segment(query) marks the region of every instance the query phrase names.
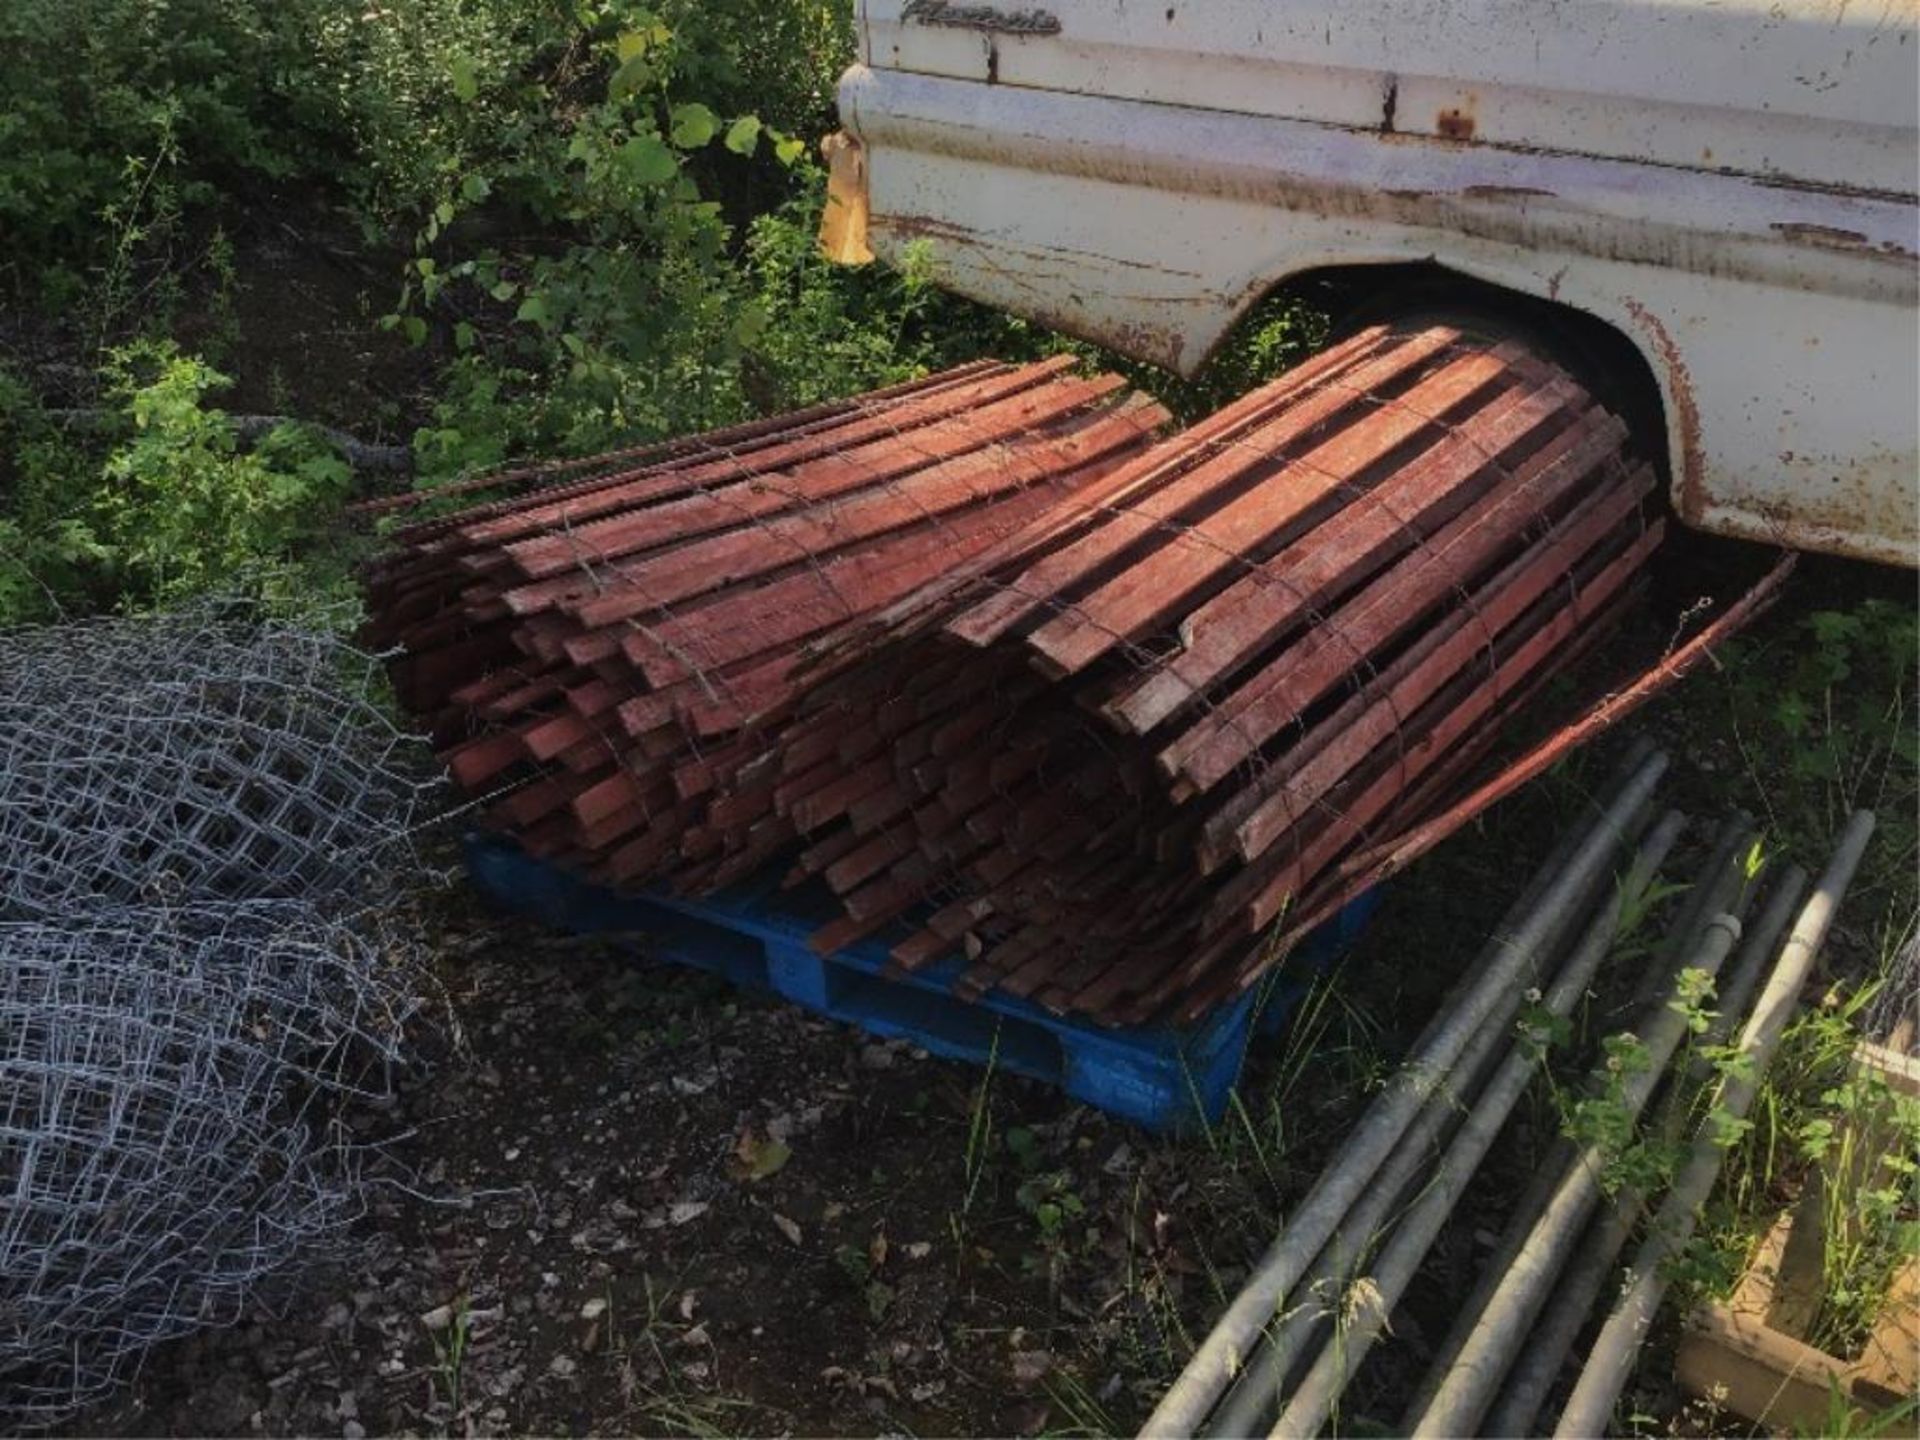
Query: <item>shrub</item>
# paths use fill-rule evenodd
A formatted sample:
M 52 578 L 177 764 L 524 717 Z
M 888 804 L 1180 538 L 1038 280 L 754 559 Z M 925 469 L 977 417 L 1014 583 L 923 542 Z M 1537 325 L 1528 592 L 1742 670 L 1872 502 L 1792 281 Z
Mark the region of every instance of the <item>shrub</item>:
M 10 513 L 0 521 L 0 624 L 114 604 L 136 608 L 207 591 L 237 591 L 270 582 L 274 566 L 287 562 L 343 497 L 351 475 L 345 463 L 304 427 L 282 425 L 245 449 L 226 415 L 206 403 L 228 380 L 203 362 L 160 343 L 144 343 L 114 351 L 107 367 L 110 443 L 104 459 L 67 436 L 11 380 L 0 382 L 0 437 L 15 440 Z
M 188 204 L 201 204 L 247 177 L 285 177 L 301 167 L 304 139 L 327 108 L 318 94 L 293 83 L 302 70 L 302 33 L 314 15 L 334 8 L 323 0 L 11 0 L 0 8 L 0 85 L 8 99 L 0 114 L 0 231 L 11 238 L 0 272 L 52 265 L 83 269 L 100 254 L 99 215 L 122 194 L 122 174 L 129 157 L 151 157 L 169 142 L 178 152 L 172 180 Z

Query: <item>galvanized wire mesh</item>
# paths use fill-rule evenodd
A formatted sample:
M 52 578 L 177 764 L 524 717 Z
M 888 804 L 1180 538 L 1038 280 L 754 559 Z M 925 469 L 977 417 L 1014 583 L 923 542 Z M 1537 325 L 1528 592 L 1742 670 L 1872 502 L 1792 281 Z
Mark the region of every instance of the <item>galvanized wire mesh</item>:
M 413 1000 L 409 970 L 361 919 L 333 920 L 296 901 L 250 901 L 201 906 L 108 910 L 86 920 L 0 922 L 0 1178 L 0 1415 L 20 1424 L 53 1419 L 105 1393 L 157 1341 L 237 1318 L 258 1282 L 310 1256 L 359 1211 L 355 1148 L 334 1112 L 341 1098 L 385 1093 Z
M 107 621 L 0 634 L 0 1153 L 0 1429 L 47 1425 L 106 1392 L 158 1341 L 237 1318 L 264 1279 L 309 1258 L 361 1209 L 360 1159 L 341 1114 L 344 1102 L 387 1095 L 419 979 L 412 944 L 389 921 L 392 881 L 413 871 L 411 840 L 430 799 L 420 760 L 374 700 L 376 660 L 325 633 L 215 604 L 159 619 Z
M 141 903 L 177 896 L 235 898 L 355 896 L 382 873 L 404 872 L 410 837 L 427 795 L 405 737 L 371 698 L 376 661 L 320 630 L 250 617 L 241 606 L 211 605 L 164 617 L 51 626 L 0 634 L 0 867 L 0 919 L 64 914 L 93 903 Z

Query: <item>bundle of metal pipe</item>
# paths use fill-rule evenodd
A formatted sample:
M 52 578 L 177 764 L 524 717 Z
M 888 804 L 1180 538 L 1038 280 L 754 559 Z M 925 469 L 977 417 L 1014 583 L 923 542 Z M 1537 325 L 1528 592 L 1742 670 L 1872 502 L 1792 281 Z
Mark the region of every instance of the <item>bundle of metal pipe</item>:
M 746 844 L 755 795 L 738 778 L 761 742 L 742 727 L 787 699 L 798 649 L 812 636 L 892 602 L 1005 537 L 1145 448 L 1168 416 L 1113 375 L 1077 376 L 1069 356 L 1021 367 L 985 361 L 845 402 L 692 438 L 662 449 L 584 463 L 556 484 L 398 530 L 395 547 L 366 574 L 367 642 L 397 651 L 392 672 L 401 703 L 425 718 L 454 779 L 471 793 L 495 796 L 486 820 L 516 833 L 526 848 L 612 882 L 671 878 L 695 887 Z
M 1389 1320 L 1542 1060 L 1539 1038 L 1510 1033 L 1511 1008 L 1461 1022 L 1457 1003 L 1429 1028 L 1405 1074 L 1429 1096 L 1335 1228 L 1325 1225 L 1313 1203 L 1340 1178 L 1351 1186 L 1381 1150 L 1360 1141 L 1393 1132 L 1379 1103 L 1294 1217 L 1274 1249 L 1143 1431 L 1158 1437 L 1201 1432 L 1211 1437 L 1317 1435 Z M 1514 1212 L 1509 1241 L 1489 1265 L 1401 1424 L 1404 1434 L 1535 1434 L 1538 1410 L 1645 1206 L 1629 1189 L 1601 1205 L 1602 1147 L 1568 1145 Z M 1733 958 L 1716 997 L 1722 1007 L 1692 1044 L 1720 1045 L 1752 1004 L 1739 1048 L 1752 1062 L 1727 1072 L 1715 1088 L 1715 1114 L 1744 1114 L 1873 824 L 1865 812 L 1854 817 L 1813 897 L 1801 908 L 1808 878 L 1796 869 L 1720 888 L 1724 856 L 1712 855 L 1652 956 L 1628 1013 L 1637 1010 L 1646 1068 L 1595 1084 L 1630 1118 L 1667 1082 L 1669 1123 L 1693 1115 L 1712 1075 L 1697 1055 L 1683 1075 L 1664 1075 L 1690 1024 L 1677 996 Z M 1554 1434 L 1599 1434 L 1662 1296 L 1668 1262 L 1685 1242 L 1725 1152 L 1709 1115 L 1633 1265 Z M 1587 993 L 1625 918 L 1643 911 L 1651 883 L 1682 822 L 1670 811 L 1645 839 L 1617 894 L 1604 897 L 1563 963 L 1550 958 L 1562 942 L 1537 914 L 1566 914 L 1537 889 L 1505 921 L 1546 987 L 1541 1012 L 1565 1017 Z M 1478 1024 L 1469 1042 L 1449 1059 L 1435 1038 L 1464 1024 Z M 1738 918 L 1761 888 L 1769 898 L 1745 934 Z M 1740 815 L 1723 833 L 1752 833 Z M 1598 1207 L 1597 1224 L 1582 1232 L 1582 1217 Z M 1504 1056 L 1489 1076 L 1484 1061 Z M 1211 1401 L 1236 1376 L 1220 1405 Z
M 1590 857 L 1630 828 L 1647 795 L 1644 767 L 1572 856 L 1559 853 L 1503 922 L 1470 985 L 1430 1024 L 1404 1069 L 1375 1102 L 1145 1426 L 1143 1436 L 1302 1437 L 1318 1434 L 1388 1322 L 1542 1061 L 1545 1033 L 1513 1033 L 1514 1003 L 1498 1003 L 1486 976 L 1525 973 L 1541 985 L 1540 1013 L 1565 1018 L 1586 996 L 1629 916 L 1645 913 L 1656 875 L 1684 822 L 1672 811 L 1645 837 L 1618 890 L 1600 899 L 1576 941 L 1566 937 L 1595 879 Z M 1640 1205 L 1604 1214 L 1576 1255 L 1582 1219 L 1599 1204 L 1605 1149 L 1571 1145 L 1515 1209 L 1510 1242 L 1492 1261 L 1401 1426 L 1411 1435 L 1527 1434 L 1631 1228 Z M 1743 1115 L 1872 827 L 1871 815 L 1857 815 L 1784 946 L 1781 939 L 1805 891 L 1805 875 L 1793 867 L 1759 880 L 1741 872 L 1725 887 L 1726 845 L 1709 857 L 1627 1006 L 1647 1064 L 1616 1078 L 1600 1072 L 1593 1085 L 1630 1119 L 1651 1099 L 1692 1023 L 1679 998 L 1733 957 L 1718 998 L 1722 1008 L 1693 1043 L 1717 1046 L 1753 1003 L 1739 1047 L 1753 1061 L 1719 1081 L 1714 1110 Z M 1724 1152 L 1710 1116 L 1634 1264 L 1555 1433 L 1563 1436 L 1599 1434 L 1661 1296 L 1665 1262 L 1684 1242 Z M 1670 1080 L 1669 1120 L 1700 1113 L 1694 1103 L 1711 1079 L 1698 1059 Z M 1769 897 L 1747 932 L 1738 919 L 1761 889 Z M 1721 836 L 1751 836 L 1747 817 L 1734 817 Z M 1774 970 L 1759 1001 L 1753 999 L 1769 963 Z
M 803 692 L 779 743 L 754 766 L 749 789 L 808 842 L 796 870 L 826 877 L 848 912 L 820 941 L 835 946 L 917 912 L 919 925 L 892 953 L 909 969 L 958 951 L 974 958 L 962 988 L 998 988 L 1113 1023 L 1191 1019 L 1255 981 L 1275 959 L 1274 922 L 1311 911 L 1341 858 L 1413 827 L 1444 804 L 1525 699 L 1612 625 L 1635 593 L 1662 526 L 1645 512 L 1654 473 L 1625 456 L 1625 428 L 1566 374 L 1517 342 L 1434 326 L 1366 330 L 1083 489 L 960 573 L 839 634 L 827 652 L 842 673 Z
M 1305 1337 L 1278 1333 L 1263 1341 L 1268 1326 L 1286 1331 L 1303 1298 L 1298 1289 L 1330 1246 L 1335 1247 L 1322 1274 L 1340 1284 L 1349 1277 L 1360 1253 L 1339 1238 L 1387 1176 L 1406 1171 L 1394 1158 L 1411 1148 L 1422 1165 L 1452 1114 L 1472 1103 L 1473 1075 L 1481 1068 L 1483 1043 L 1499 1049 L 1526 986 L 1550 986 L 1557 970 L 1582 986 L 1606 949 L 1618 911 L 1610 901 L 1603 905 L 1603 938 L 1557 968 L 1556 953 L 1646 810 L 1667 763 L 1665 755 L 1638 753 L 1623 766 L 1574 844 L 1553 856 L 1500 925 L 1459 989 L 1436 1016 L 1399 1070 L 1368 1106 L 1347 1140 L 1318 1178 L 1153 1412 L 1140 1434 L 1164 1440 L 1190 1436 L 1259 1433 Z M 1634 872 L 1644 878 L 1673 838 L 1664 822 L 1644 849 Z M 1220 1408 L 1220 1428 L 1209 1423 L 1223 1394 L 1238 1380 L 1242 1383 Z M 1488 1031 L 1497 1039 L 1476 1044 Z

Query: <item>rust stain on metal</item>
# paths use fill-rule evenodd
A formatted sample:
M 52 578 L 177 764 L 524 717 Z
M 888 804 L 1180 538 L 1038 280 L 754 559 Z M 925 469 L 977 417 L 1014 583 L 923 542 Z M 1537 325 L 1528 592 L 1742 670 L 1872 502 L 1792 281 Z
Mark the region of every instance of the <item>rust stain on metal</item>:
M 1691 376 L 1679 348 L 1661 321 L 1639 300 L 1629 297 L 1623 303 L 1635 322 L 1641 326 L 1660 355 L 1664 367 L 1675 426 L 1679 433 L 1678 453 L 1672 457 L 1675 467 L 1675 508 L 1682 518 L 1697 524 L 1706 511 L 1706 483 L 1704 454 L 1701 441 L 1699 408 L 1693 394 Z
M 1536 187 L 1513 185 L 1495 185 L 1478 184 L 1466 186 L 1460 193 L 1464 196 L 1479 199 L 1509 199 L 1554 198 L 1554 192 Z
M 919 215 L 889 214 L 873 216 L 870 223 L 875 230 L 883 230 L 909 241 L 925 239 L 967 246 L 977 245 L 979 240 L 969 228 L 957 223 Z
M 1472 141 L 1476 130 L 1476 118 L 1470 110 L 1459 107 L 1450 107 L 1439 112 L 1435 122 L 1436 133 L 1442 138 L 1463 142 Z
M 1769 228 L 1786 239 L 1834 251 L 1871 255 L 1904 262 L 1915 260 L 1916 250 L 1893 239 L 1876 244 L 1860 231 L 1820 224 L 1800 222 L 1775 222 Z
M 1819 224 L 1774 222 L 1770 228 L 1784 237 L 1830 248 L 1844 250 L 1859 250 L 1869 248 L 1870 242 L 1862 232 Z

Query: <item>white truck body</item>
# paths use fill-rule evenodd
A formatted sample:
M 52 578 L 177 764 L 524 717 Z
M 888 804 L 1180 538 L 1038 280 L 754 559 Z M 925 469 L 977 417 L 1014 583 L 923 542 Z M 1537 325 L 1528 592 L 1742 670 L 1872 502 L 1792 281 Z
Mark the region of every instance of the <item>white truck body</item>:
M 1056 0 L 995 6 L 928 0 L 861 0 L 861 60 L 841 82 L 842 121 L 862 148 L 871 248 L 892 261 L 919 242 L 942 285 L 1190 375 L 1240 317 L 1279 282 L 1324 268 L 1420 262 L 1598 317 L 1635 345 L 1659 385 L 1678 515 L 1703 530 L 1908 565 L 1920 563 L 1920 205 L 1920 0 Z

